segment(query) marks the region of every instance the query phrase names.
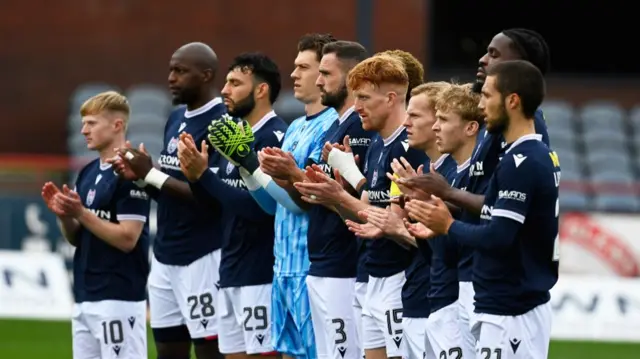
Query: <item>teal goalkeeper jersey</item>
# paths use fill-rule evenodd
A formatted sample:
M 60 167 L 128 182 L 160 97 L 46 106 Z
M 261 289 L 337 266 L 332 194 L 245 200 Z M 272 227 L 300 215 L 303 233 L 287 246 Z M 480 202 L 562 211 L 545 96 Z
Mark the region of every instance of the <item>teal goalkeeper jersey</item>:
M 278 203 L 275 216 L 275 230 L 274 253 L 275 258 L 274 275 L 282 277 L 306 275 L 309 269 L 309 260 L 307 246 L 307 234 L 309 223 L 308 213 L 293 213 Z M 331 108 L 326 109 L 314 115 L 301 117 L 292 122 L 288 128 L 282 146 L 283 151 L 292 153 L 299 168 L 303 168 L 312 162 L 316 163 L 320 162 L 324 136 L 327 131 L 338 117 L 337 112 Z

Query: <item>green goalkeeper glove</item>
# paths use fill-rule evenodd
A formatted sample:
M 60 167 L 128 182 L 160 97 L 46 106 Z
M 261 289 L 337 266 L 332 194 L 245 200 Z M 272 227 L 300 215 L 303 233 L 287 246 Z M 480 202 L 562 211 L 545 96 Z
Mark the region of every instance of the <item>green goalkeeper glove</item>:
M 242 167 L 250 173 L 252 173 L 259 168 L 259 161 L 256 152 L 250 147 L 255 138 L 251 128 L 247 121 L 242 121 L 236 122 L 230 115 L 224 115 L 221 119 L 213 121 L 208 128 L 209 132 L 208 139 L 211 144 L 219 153 L 236 166 Z

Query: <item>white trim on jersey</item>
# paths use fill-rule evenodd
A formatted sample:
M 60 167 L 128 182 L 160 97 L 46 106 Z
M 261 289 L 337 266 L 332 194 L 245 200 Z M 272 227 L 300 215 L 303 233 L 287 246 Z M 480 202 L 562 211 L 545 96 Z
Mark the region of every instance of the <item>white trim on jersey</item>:
M 495 209 L 491 211 L 492 217 L 501 217 L 511 219 L 520 223 L 524 223 L 526 217 L 520 214 L 509 210 L 499 209 Z
M 190 111 L 185 108 L 185 110 L 184 117 L 188 119 L 202 114 L 210 110 L 217 105 L 221 104 L 222 103 L 222 99 L 220 97 L 216 97 L 201 107 Z
M 117 216 L 117 220 L 120 221 L 126 221 L 130 220 L 131 221 L 135 221 L 146 222 L 147 218 L 148 217 L 140 215 L 132 214 L 120 214 L 118 215 Z

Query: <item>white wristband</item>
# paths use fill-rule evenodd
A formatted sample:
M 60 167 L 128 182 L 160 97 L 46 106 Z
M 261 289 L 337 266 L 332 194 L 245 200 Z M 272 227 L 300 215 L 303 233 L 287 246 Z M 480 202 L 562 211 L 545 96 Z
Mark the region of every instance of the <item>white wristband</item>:
M 147 184 L 143 179 L 139 179 L 134 181 L 134 184 L 140 188 L 143 188 L 147 186 Z
M 254 191 L 260 188 L 261 186 L 253 176 L 246 170 L 244 168 L 240 167 L 239 169 L 239 173 L 245 185 L 249 191 Z
M 252 175 L 255 180 L 265 189 L 272 180 L 272 178 L 268 175 L 263 172 L 259 167 L 256 171 L 254 171 Z
M 365 178 L 356 165 L 353 153 L 340 151 L 339 149 L 333 148 L 329 153 L 327 162 L 332 168 L 337 169 L 341 176 L 355 189 L 361 181 Z
M 154 168 L 153 167 L 145 177 L 144 180 L 147 184 L 152 186 L 158 189 L 161 189 L 163 185 L 169 177 L 170 176 Z

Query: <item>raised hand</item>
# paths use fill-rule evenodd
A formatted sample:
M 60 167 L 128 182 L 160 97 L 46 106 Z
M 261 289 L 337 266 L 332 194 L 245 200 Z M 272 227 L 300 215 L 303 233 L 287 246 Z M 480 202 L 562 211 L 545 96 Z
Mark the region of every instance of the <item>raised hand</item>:
M 349 230 L 355 234 L 359 237 L 367 239 L 377 239 L 383 237 L 383 231 L 379 228 L 369 223 L 365 223 L 363 224 L 355 222 L 350 220 L 346 220 L 345 222 Z
M 397 181 L 398 185 L 402 185 L 413 190 L 421 190 L 423 193 L 432 194 L 440 198 L 447 200 L 452 190 L 450 185 L 444 177 L 435 171 L 435 167 L 431 164 L 429 173 L 427 174 L 415 176 L 404 179 L 400 179 Z
M 65 212 L 63 208 L 59 205 L 55 198 L 57 194 L 61 193 L 60 189 L 56 185 L 51 182 L 46 182 L 43 186 L 41 191 L 41 195 L 45 203 L 51 212 L 53 212 L 56 216 L 61 217 L 69 217 L 69 214 Z
M 208 152 L 208 147 L 205 140 L 202 140 L 200 150 L 198 150 L 192 136 L 186 133 L 182 133 L 180 136 L 178 146 L 178 156 L 180 160 L 180 164 L 181 170 L 187 179 L 191 182 L 197 181 L 208 168 L 208 161 L 209 157 Z
M 409 217 L 425 225 L 425 226 L 436 234 L 446 234 L 454 220 L 453 219 L 446 204 L 438 197 L 432 195 L 432 200 L 428 202 L 413 199 L 405 203 L 404 209 L 408 212 Z

